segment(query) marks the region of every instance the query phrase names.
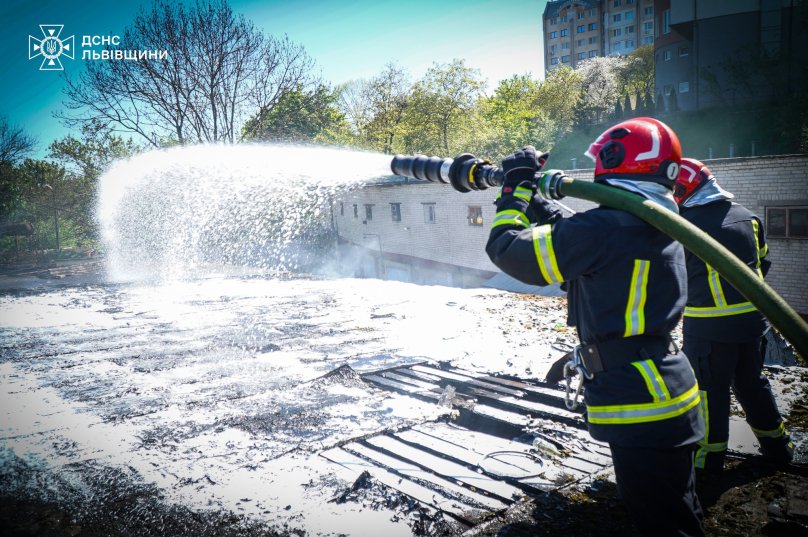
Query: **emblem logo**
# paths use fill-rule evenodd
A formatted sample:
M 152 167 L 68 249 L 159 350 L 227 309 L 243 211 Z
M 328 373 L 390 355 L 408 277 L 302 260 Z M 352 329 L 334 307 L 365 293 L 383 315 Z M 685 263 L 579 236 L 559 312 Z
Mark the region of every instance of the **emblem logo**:
M 74 59 L 74 35 L 62 40 L 60 36 L 64 25 L 49 24 L 51 25 L 39 25 L 43 38 L 39 39 L 33 36 L 29 35 L 29 60 L 42 55 L 43 59 L 39 70 L 47 70 L 62 71 L 64 68 L 59 57 L 63 55 L 70 59 Z

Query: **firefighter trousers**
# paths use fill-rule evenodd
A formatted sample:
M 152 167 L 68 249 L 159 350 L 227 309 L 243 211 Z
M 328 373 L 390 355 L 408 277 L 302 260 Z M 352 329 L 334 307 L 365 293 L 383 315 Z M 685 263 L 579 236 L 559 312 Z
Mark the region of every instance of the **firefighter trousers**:
M 694 446 L 690 445 L 674 448 L 638 448 L 610 445 L 613 459 L 618 490 L 640 534 L 644 536 L 665 537 L 701 537 L 705 535 L 702 509 L 695 490 L 695 473 L 693 465 Z
M 745 412 L 747 422 L 761 443 L 768 442 L 789 442 L 768 379 L 762 374 L 763 358 L 759 341 L 739 343 L 724 343 L 689 337 L 685 334 L 683 349 L 695 371 L 701 393 L 701 407 L 706 427 L 705 437 L 699 444 L 695 457 L 695 468 L 711 471 L 719 471 L 723 468 L 729 437 L 730 389 Z

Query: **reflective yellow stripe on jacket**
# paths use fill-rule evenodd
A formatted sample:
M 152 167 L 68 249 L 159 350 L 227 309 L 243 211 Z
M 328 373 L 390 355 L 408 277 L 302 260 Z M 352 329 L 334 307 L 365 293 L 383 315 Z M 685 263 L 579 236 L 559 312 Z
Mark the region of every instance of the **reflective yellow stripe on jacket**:
M 532 231 L 534 250 L 539 268 L 544 279 L 549 283 L 560 283 L 564 281 L 563 277 L 558 267 L 557 261 L 552 242 L 551 226 L 548 224 L 534 227 Z
M 590 423 L 599 424 L 631 424 L 660 421 L 680 416 L 699 404 L 700 399 L 698 385 L 694 386 L 677 397 L 671 399 L 646 403 L 623 405 L 587 406 L 587 418 Z
M 634 268 L 632 273 L 628 300 L 625 313 L 625 326 L 624 337 L 629 337 L 645 333 L 645 319 L 644 310 L 647 298 L 647 291 L 648 277 L 650 266 L 650 261 L 638 259 L 634 261 Z
M 496 214 L 491 227 L 494 228 L 501 225 L 517 225 L 524 228 L 529 227 L 529 221 L 525 214 L 516 210 L 503 210 Z
M 750 302 L 745 302 L 733 304 L 728 304 L 725 297 L 721 283 L 719 273 L 708 264 L 706 264 L 708 272 L 707 277 L 711 293 L 715 306 L 700 307 L 686 306 L 684 313 L 686 317 L 700 318 L 719 317 L 735 315 L 756 311 L 757 308 Z M 760 270 L 760 259 L 758 259 L 757 266 L 757 271 L 762 279 L 762 274 Z M 753 220 L 753 227 L 756 228 L 756 221 Z M 755 233 L 755 241 L 758 242 L 756 231 Z
M 779 438 L 785 436 L 787 433 L 783 422 L 781 422 L 778 427 L 772 430 L 764 430 L 752 428 L 753 433 L 754 432 L 755 436 L 759 438 L 763 437 L 768 438 Z

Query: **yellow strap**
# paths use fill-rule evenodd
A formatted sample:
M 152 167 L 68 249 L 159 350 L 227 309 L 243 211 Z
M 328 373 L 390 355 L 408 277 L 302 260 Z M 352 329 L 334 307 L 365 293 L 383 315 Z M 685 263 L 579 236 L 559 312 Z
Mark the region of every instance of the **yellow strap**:
M 685 317 L 701 318 L 720 317 L 742 314 L 757 311 L 757 308 L 750 302 L 732 304 L 718 307 L 698 307 L 686 306 L 684 313 Z
M 650 269 L 650 261 L 638 259 L 634 261 L 634 266 L 631 279 L 628 299 L 625 312 L 625 326 L 624 337 L 629 337 L 645 333 L 645 322 L 644 309 L 647 299 L 647 289 L 648 277 Z
M 551 225 L 548 224 L 540 226 L 535 226 L 532 231 L 534 251 L 540 271 L 546 282 L 551 283 L 560 283 L 564 281 L 558 266 L 556 257 L 554 251 L 552 240 Z
M 644 423 L 665 420 L 680 416 L 699 404 L 700 400 L 698 385 L 694 384 L 691 388 L 676 398 L 664 401 L 647 403 L 623 405 L 587 406 L 587 418 L 590 423 L 599 424 L 610 424 L 614 425 Z
M 652 360 L 647 360 L 643 361 L 637 361 L 631 363 L 641 374 L 654 401 L 658 402 L 671 399 L 669 391 L 656 366 Z
M 708 271 L 708 281 L 714 303 L 718 307 L 722 307 L 727 305 L 720 279 L 719 273 L 708 264 L 705 263 Z
M 492 229 L 501 225 L 516 225 L 525 228 L 529 227 L 529 222 L 525 214 L 516 210 L 504 210 L 497 213 L 496 214 L 491 227 Z

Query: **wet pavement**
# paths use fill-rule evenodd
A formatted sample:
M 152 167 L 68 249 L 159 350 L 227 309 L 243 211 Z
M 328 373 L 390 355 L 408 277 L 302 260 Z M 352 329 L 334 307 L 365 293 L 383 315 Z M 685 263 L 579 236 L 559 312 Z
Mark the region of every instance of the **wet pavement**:
M 452 535 L 489 526 L 544 493 L 610 481 L 609 450 L 588 438 L 579 413 L 564 408 L 561 388 L 537 382 L 572 339 L 564 324 L 564 299 L 520 296 L 492 290 L 451 288 L 369 280 L 216 271 L 191 280 L 156 283 L 105 283 L 98 271 L 73 271 L 38 278 L 29 274 L 5 276 L 0 303 L 0 491 L 5 499 L 32 499 L 58 510 L 39 514 L 37 529 L 48 528 L 60 507 L 72 515 L 63 534 L 81 534 L 157 535 L 244 534 Z M 786 406 L 805 395 L 800 389 L 777 393 Z

